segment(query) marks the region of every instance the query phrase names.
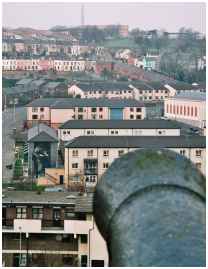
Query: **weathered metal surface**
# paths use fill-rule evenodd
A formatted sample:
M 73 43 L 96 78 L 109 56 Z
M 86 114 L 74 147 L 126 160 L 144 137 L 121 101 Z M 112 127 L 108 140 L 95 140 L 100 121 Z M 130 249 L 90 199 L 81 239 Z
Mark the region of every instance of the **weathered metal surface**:
M 94 201 L 94 209 L 95 219 L 99 229 L 103 236 L 107 240 L 109 254 L 110 266 L 205 266 L 205 246 L 206 242 L 205 229 L 205 179 L 191 163 L 189 160 L 172 151 L 160 149 L 156 150 L 139 150 L 125 155 L 121 158 L 116 160 L 103 176 L 100 182 L 97 186 Z

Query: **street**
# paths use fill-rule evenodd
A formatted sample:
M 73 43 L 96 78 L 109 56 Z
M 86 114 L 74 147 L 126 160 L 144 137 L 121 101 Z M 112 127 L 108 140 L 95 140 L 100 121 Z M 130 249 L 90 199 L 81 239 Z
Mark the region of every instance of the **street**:
M 15 109 L 15 118 L 14 115 L 14 109 L 9 108 L 5 111 L 2 112 L 2 179 L 3 183 L 7 183 L 11 181 L 13 174 L 13 169 L 9 169 L 5 167 L 10 164 L 14 165 L 14 141 L 12 137 L 13 130 L 15 127 L 18 131 L 22 128 L 23 121 L 26 120 L 26 108 L 24 107 L 19 107 Z

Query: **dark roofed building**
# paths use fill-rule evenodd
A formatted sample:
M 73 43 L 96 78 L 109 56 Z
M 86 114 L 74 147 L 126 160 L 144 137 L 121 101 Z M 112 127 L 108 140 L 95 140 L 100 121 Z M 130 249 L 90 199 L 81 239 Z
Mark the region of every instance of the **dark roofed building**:
M 117 137 L 113 136 L 95 136 L 97 137 L 89 136 L 80 136 L 67 144 L 65 148 L 206 148 L 206 138 L 203 136 L 173 136 L 175 137 L 169 136 L 162 137 L 150 136 L 121 136 Z

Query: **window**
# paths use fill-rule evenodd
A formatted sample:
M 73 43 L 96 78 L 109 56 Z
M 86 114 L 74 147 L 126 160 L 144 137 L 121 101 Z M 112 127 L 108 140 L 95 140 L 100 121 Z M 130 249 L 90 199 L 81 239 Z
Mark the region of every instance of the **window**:
M 109 163 L 103 163 L 103 168 L 107 169 L 109 167 Z
M 202 150 L 196 150 L 196 156 L 199 157 L 201 156 Z
M 136 118 L 137 119 L 141 120 L 139 119 L 141 119 L 141 115 L 137 115 Z
M 80 115 L 78 115 L 78 120 L 82 120 L 83 119 L 83 115 L 78 114 Z
M 118 152 L 118 156 L 122 156 L 124 154 L 124 150 L 119 150 Z
M 42 113 L 44 111 L 44 107 L 41 107 L 40 110 Z
M 81 267 L 87 267 L 87 263 L 88 257 L 87 255 L 81 255 Z
M 73 158 L 74 157 L 78 157 L 78 150 L 73 150 L 72 153 Z
M 78 168 L 78 163 L 72 163 L 72 168 L 74 169 Z
M 141 108 L 137 108 L 136 110 L 137 112 L 141 112 Z
M 38 112 L 38 108 L 37 107 L 33 107 L 32 110 L 32 112 Z
M 86 244 L 88 243 L 88 238 L 87 234 L 81 234 L 80 236 L 82 245 L 83 243 Z
M 32 218 L 35 219 L 42 219 L 43 217 L 43 208 L 33 207 L 32 210 Z
M 94 175 L 90 175 L 86 176 L 86 180 L 85 178 L 86 182 L 91 182 L 92 183 L 96 182 L 96 176 Z
M 134 112 L 134 108 L 130 108 L 130 111 L 133 112 Z
M 179 114 L 179 106 L 177 104 L 176 110 L 176 114 Z
M 78 108 L 78 112 L 83 112 L 83 108 Z
M 191 116 L 193 116 L 193 107 L 191 107 Z
M 16 215 L 17 219 L 26 219 L 27 215 L 27 208 L 25 207 L 17 207 L 16 210 Z
M 96 108 L 91 108 L 91 112 L 96 112 Z
M 99 119 L 103 119 L 103 115 L 101 113 L 99 116 Z
M 184 115 L 186 115 L 186 107 L 184 105 Z
M 92 260 L 91 262 L 91 266 L 94 267 L 104 267 L 104 260 Z
M 67 134 L 71 135 L 70 134 L 70 131 L 68 129 Z
M 74 212 L 75 204 L 70 204 L 70 206 L 66 207 L 64 213 L 65 219 L 71 220 L 69 219 L 75 219 L 76 217 L 75 213 Z
M 197 117 L 198 111 L 197 112 L 197 107 L 195 107 L 195 117 Z
M 93 150 L 88 150 L 87 155 L 89 156 L 87 157 L 92 157 L 93 155 Z
M 102 106 L 101 108 L 100 106 L 99 111 L 102 112 L 103 110 Z
M 180 106 L 180 115 L 184 114 L 183 113 L 183 108 L 184 107 Z
M 103 156 L 109 156 L 109 150 L 104 150 L 103 152 Z
M 173 114 L 175 114 L 175 105 L 173 105 Z
M 38 119 L 38 115 L 34 114 L 36 115 L 32 115 L 32 119 L 35 120 L 36 120 Z
M 189 117 L 190 111 L 190 109 L 188 105 L 187 110 L 187 114 Z
M 92 114 L 92 119 L 96 120 L 94 119 L 96 119 L 96 114 Z
M 184 156 L 186 152 L 185 150 L 180 150 L 180 154 Z
M 134 115 L 131 114 L 130 117 L 130 119 L 134 119 Z

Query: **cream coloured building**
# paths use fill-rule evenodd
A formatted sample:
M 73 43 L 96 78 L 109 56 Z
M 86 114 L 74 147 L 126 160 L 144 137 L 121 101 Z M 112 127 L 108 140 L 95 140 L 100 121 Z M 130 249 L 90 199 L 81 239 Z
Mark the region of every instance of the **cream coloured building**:
M 147 120 L 135 120 L 134 121 L 130 120 L 101 120 L 103 121 L 97 120 L 70 120 L 61 125 L 58 130 L 58 134 L 59 140 L 64 141 L 69 141 L 79 136 L 180 136 L 180 127 L 174 123 L 170 121 L 162 120 Z
M 64 180 L 65 186 L 71 188 L 71 189 L 82 186 L 89 187 L 95 187 L 98 181 L 103 174 L 110 166 L 115 159 L 129 152 L 142 148 L 165 148 L 176 152 L 190 159 L 201 172 L 205 175 L 206 147 L 205 136 L 136 136 L 92 136 L 81 136 L 67 143 L 65 147 L 65 160 L 64 164 L 65 168 Z
M 146 105 L 142 102 L 134 100 L 120 100 L 122 99 L 115 100 L 111 100 L 103 98 L 97 99 L 64 98 L 41 98 L 33 101 L 27 105 L 27 121 L 29 128 L 35 124 L 40 123 L 45 123 L 49 125 L 54 128 L 58 128 L 62 124 L 69 120 L 109 120 L 109 119 L 113 120 L 117 119 L 118 120 L 143 120 L 146 116 Z
M 115 98 L 126 99 L 134 99 L 142 101 L 162 101 L 170 96 L 172 96 L 177 92 L 171 89 L 167 89 L 164 84 L 165 83 L 159 82 L 150 82 L 138 81 L 136 82 L 79 82 L 73 83 L 68 86 L 68 95 L 75 97 L 79 96 L 81 98 L 103 98 L 103 97 L 111 99 Z
M 205 128 L 206 126 L 206 94 L 204 93 L 194 92 L 196 93 L 182 93 L 175 96 L 167 99 L 164 103 L 164 113 L 166 117 L 192 125 L 201 128 Z

